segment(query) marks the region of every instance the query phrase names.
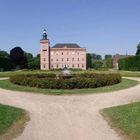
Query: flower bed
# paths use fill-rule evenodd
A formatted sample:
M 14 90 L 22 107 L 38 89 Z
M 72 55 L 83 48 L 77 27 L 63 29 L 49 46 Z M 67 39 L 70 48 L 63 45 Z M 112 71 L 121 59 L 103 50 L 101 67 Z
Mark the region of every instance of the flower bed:
M 106 86 L 113 85 L 121 82 L 121 78 L 120 74 L 116 73 L 81 73 L 73 74 L 69 77 L 71 78 L 63 78 L 63 76 L 56 76 L 56 74 L 52 73 L 48 73 L 50 74 L 22 74 L 10 77 L 10 81 L 15 84 L 25 86 L 41 88 L 56 89 L 73 89 L 78 88 L 76 89 L 85 88 L 94 88 Z

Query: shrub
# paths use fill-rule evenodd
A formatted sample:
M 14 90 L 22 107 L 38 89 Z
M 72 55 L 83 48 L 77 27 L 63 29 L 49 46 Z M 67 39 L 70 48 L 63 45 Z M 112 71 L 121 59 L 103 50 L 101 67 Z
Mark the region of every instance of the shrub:
M 52 74 L 24 74 L 13 76 L 10 77 L 10 81 L 15 84 L 20 85 L 28 86 L 33 87 L 43 88 L 58 89 L 71 89 L 78 88 L 76 89 L 85 88 L 94 88 L 106 86 L 116 84 L 120 82 L 121 82 L 121 78 L 120 74 L 116 73 L 102 73 L 104 74 L 96 73 L 82 73 L 74 74 L 70 77 L 72 78 L 61 78 L 63 77 L 57 78 L 55 74 L 51 73 Z
M 139 71 L 140 69 L 140 55 L 136 56 L 125 58 L 119 60 L 119 69 L 122 70 L 135 71 Z

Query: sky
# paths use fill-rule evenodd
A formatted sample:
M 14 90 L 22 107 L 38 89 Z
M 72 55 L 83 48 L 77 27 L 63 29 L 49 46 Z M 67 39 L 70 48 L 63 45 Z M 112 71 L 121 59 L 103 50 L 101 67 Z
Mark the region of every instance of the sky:
M 29 52 L 35 55 L 38 54 L 40 49 L 39 42 L 42 37 L 42 34 L 44 27 L 47 31 L 48 37 L 52 46 L 58 43 L 76 43 L 83 47 L 87 47 L 87 52 L 92 53 L 100 54 L 102 55 L 109 54 L 113 55 L 117 53 L 124 54 L 129 54 L 134 55 L 136 51 L 136 47 L 140 40 L 140 0 L 0 0 L 0 49 L 8 52 L 13 48 L 17 46 L 21 46 L 24 51 Z

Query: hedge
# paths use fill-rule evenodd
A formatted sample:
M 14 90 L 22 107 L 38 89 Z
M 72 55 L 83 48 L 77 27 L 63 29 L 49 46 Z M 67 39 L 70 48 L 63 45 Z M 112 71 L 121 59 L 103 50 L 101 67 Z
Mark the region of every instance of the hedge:
M 97 73 L 90 73 L 72 74 L 73 75 L 69 78 L 62 78 L 62 75 L 60 78 L 55 75 L 57 74 L 51 73 L 49 74 L 21 74 L 13 76 L 10 77 L 10 81 L 15 84 L 25 86 L 41 88 L 56 89 L 73 89 L 78 88 L 76 89 L 85 88 L 94 88 L 106 86 L 116 84 L 121 82 L 121 78 L 120 74 L 116 73 L 104 74 L 106 73 L 101 74 Z
M 120 70 L 135 71 L 140 71 L 140 55 L 136 56 L 120 59 L 118 62 L 119 64 L 119 68 Z

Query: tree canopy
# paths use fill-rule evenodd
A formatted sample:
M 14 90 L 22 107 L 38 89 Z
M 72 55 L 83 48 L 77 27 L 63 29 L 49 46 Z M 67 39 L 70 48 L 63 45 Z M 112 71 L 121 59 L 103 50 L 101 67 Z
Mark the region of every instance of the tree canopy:
M 14 64 L 16 68 L 24 69 L 27 68 L 27 60 L 25 56 L 24 52 L 20 47 L 17 47 L 13 48 L 10 52 L 10 58 L 11 60 Z
M 9 55 L 6 51 L 0 50 L 0 57 L 3 58 L 8 58 L 9 56 Z
M 137 48 L 136 55 L 140 55 L 140 42 L 137 46 Z

